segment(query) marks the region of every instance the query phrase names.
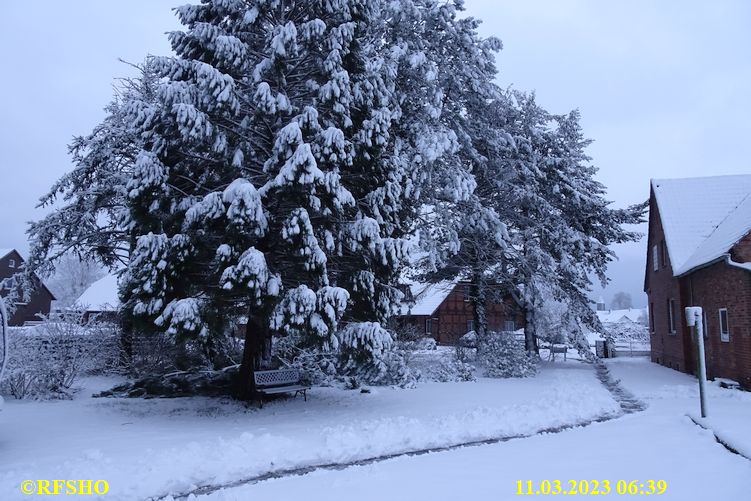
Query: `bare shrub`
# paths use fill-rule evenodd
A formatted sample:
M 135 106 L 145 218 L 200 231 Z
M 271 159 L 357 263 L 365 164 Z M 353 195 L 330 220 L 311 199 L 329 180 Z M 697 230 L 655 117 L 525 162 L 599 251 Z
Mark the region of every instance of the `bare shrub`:
M 84 374 L 105 372 L 116 366 L 118 359 L 117 334 L 113 331 L 80 324 L 80 316 L 71 314 L 49 319 L 37 326 L 25 328 L 12 329 L 9 337 L 10 355 L 7 377 L 0 384 L 0 391 L 18 398 L 67 398 L 77 378 Z

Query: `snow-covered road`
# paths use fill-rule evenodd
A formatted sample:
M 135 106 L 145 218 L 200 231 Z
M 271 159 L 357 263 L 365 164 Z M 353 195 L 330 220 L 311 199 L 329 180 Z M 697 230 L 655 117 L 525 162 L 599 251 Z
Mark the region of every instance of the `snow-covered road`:
M 617 494 L 615 487 L 618 480 L 637 481 L 646 485 L 649 480 L 664 480 L 668 486 L 665 494 L 649 496 L 665 500 L 688 501 L 731 501 L 751 499 L 751 462 L 728 451 L 715 441 L 711 433 L 698 427 L 685 415 L 696 406 L 694 382 L 690 377 L 649 363 L 645 360 L 631 361 L 616 360 L 610 364 L 611 371 L 626 387 L 649 405 L 647 410 L 610 421 L 572 430 L 502 443 L 413 457 L 405 457 L 339 471 L 318 471 L 302 476 L 277 479 L 220 491 L 197 498 L 203 501 L 259 499 L 348 501 L 387 500 L 496 500 L 557 497 L 516 495 L 518 481 L 531 480 L 536 487 L 543 480 L 559 480 L 565 488 L 571 480 L 610 480 L 611 493 L 596 498 L 613 498 L 646 497 L 641 495 Z M 746 408 L 751 416 L 751 394 L 713 389 L 711 407 L 719 415 L 730 409 Z

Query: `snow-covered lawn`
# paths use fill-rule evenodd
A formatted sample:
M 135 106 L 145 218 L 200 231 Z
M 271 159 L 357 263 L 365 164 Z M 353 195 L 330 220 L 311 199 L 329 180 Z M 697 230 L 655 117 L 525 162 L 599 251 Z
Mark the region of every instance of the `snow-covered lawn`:
M 349 461 L 410 450 L 441 446 L 501 436 L 530 434 L 542 429 L 583 422 L 620 411 L 618 405 L 596 378 L 591 366 L 572 360 L 565 363 L 546 364 L 538 376 L 526 379 L 485 379 L 463 383 L 422 383 L 416 389 L 374 388 L 370 394 L 331 388 L 313 388 L 306 403 L 301 398 L 271 402 L 262 409 L 250 408 L 228 400 L 198 398 L 184 399 L 93 399 L 88 395 L 116 382 L 110 379 L 87 379 L 85 389 L 72 401 L 42 402 L 7 401 L 0 418 L 0 500 L 23 499 L 18 486 L 23 479 L 106 479 L 111 487 L 106 499 L 136 499 L 188 490 L 198 485 L 224 483 L 280 469 L 314 464 Z
M 283 478 L 219 491 L 199 499 L 208 501 L 258 499 L 291 500 L 297 499 L 334 501 L 405 500 L 506 500 L 532 498 L 553 498 L 557 496 L 521 496 L 516 494 L 517 480 L 532 480 L 537 485 L 542 480 L 559 479 L 564 487 L 571 480 L 610 480 L 612 487 L 611 494 L 596 498 L 650 498 L 680 501 L 732 501 L 749 499 L 751 462 L 729 452 L 716 441 L 711 433 L 694 425 L 685 413 L 699 405 L 695 397 L 695 380 L 686 375 L 652 364 L 647 359 L 618 359 L 607 362 L 614 376 L 621 379 L 624 386 L 648 404 L 647 410 L 605 422 L 553 434 L 548 434 L 491 445 L 466 448 L 414 457 L 404 457 L 339 471 L 317 471 L 303 476 Z M 750 394 L 713 388 L 711 405 L 718 415 L 725 409 L 751 416 Z M 615 483 L 622 479 L 628 481 L 666 480 L 668 490 L 661 496 L 619 495 L 615 493 Z M 582 389 L 581 399 L 588 399 L 587 389 Z

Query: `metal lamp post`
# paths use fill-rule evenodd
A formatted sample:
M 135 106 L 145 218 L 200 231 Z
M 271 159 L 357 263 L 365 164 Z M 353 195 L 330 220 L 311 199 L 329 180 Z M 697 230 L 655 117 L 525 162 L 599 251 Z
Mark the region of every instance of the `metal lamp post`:
M 699 387 L 700 399 L 701 417 L 706 419 L 707 415 L 706 394 L 706 372 L 702 312 L 702 307 L 685 307 L 685 313 L 687 324 L 691 328 L 695 338 L 697 347 L 697 354 Z

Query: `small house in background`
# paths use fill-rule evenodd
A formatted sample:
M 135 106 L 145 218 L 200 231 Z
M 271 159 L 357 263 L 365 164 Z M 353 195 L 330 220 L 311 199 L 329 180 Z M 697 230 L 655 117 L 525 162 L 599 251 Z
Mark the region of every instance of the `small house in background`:
M 646 308 L 629 308 L 631 309 L 607 310 L 597 310 L 597 315 L 601 323 L 631 323 L 638 324 L 642 323 L 646 325 L 648 318 Z
M 83 312 L 83 316 L 82 321 L 87 322 L 91 320 L 108 321 L 115 321 L 120 307 L 120 302 L 118 294 L 118 279 L 117 275 L 109 274 L 90 285 L 72 305 L 72 309 Z
M 649 321 L 652 361 L 688 373 L 694 373 L 696 365 L 696 344 L 685 320 L 684 307 L 701 306 L 704 313 L 705 353 L 708 377 L 731 379 L 751 390 L 751 174 L 697 178 L 652 180 L 650 193 L 648 242 L 644 289 L 648 295 Z
M 55 297 L 40 279 L 33 276 L 34 286 L 28 301 L 22 298 L 15 304 L 15 310 L 10 316 L 8 324 L 12 326 L 18 326 L 41 321 L 42 317 L 50 314 L 51 304 Z M 0 249 L 0 282 L 11 277 L 22 270 L 24 259 L 16 249 Z M 0 296 L 5 297 L 12 291 L 12 286 L 0 288 Z
M 471 284 L 460 280 L 445 281 L 435 284 L 411 284 L 408 298 L 402 308 L 398 321 L 401 326 L 410 326 L 427 337 L 432 337 L 440 344 L 455 344 L 465 333 L 475 330 L 473 310 L 470 300 Z M 509 296 L 500 301 L 488 303 L 486 307 L 489 331 L 515 331 L 524 327 L 525 321 L 523 311 Z

